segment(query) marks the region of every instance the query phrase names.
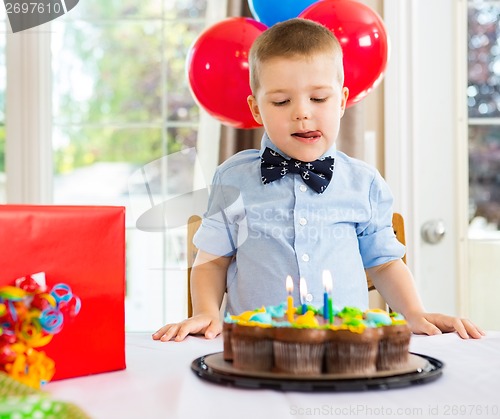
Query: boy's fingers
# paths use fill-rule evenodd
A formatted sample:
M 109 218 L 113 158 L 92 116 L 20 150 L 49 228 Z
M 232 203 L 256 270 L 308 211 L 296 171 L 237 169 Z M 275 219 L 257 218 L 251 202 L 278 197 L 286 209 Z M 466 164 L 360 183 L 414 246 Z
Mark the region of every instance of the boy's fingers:
M 485 335 L 486 333 L 475 325 L 474 323 L 469 320 L 465 319 L 463 320 L 462 320 L 465 327 L 466 332 L 469 336 L 473 338 L 478 339 Z
M 427 319 L 424 318 L 420 320 L 422 321 L 418 321 L 412 329 L 413 332 L 419 334 L 435 335 L 442 334 L 441 330 L 435 325 L 427 320 Z
M 161 328 L 152 335 L 154 340 L 158 340 L 165 342 L 172 340 L 172 339 L 177 342 L 184 340 L 189 334 L 204 334 L 206 338 L 210 339 L 214 338 L 221 333 L 222 327 L 217 321 L 211 320 L 209 317 L 203 316 L 193 317 L 176 324 L 169 324 Z
M 170 328 L 172 325 L 169 324 L 169 325 L 164 326 L 158 330 L 154 333 L 153 332 L 152 338 L 155 340 L 160 340 Z
M 438 327 L 433 324 L 426 321 L 424 324 L 424 332 L 428 335 L 437 335 L 442 334 L 442 332 Z
M 468 333 L 464 324 L 464 320 L 458 318 L 454 320 L 453 324 L 453 328 L 458 334 L 462 339 L 468 339 L 469 337 L 469 333 Z
M 189 329 L 181 327 L 176 335 L 174 340 L 177 342 L 179 342 L 183 340 L 188 336 L 190 332 Z
M 212 322 L 207 328 L 205 332 L 205 337 L 208 339 L 212 339 L 216 337 L 221 333 L 221 329 L 220 325 L 217 324 Z
M 169 325 L 171 326 L 167 329 L 163 335 L 160 340 L 163 342 L 165 342 L 169 341 L 174 337 L 177 332 L 178 328 L 178 325 Z
M 202 318 L 190 318 L 183 322 L 179 324 L 179 325 L 175 339 L 175 341 L 181 341 L 185 339 L 189 334 L 194 334 L 206 332 L 207 325 L 209 325 L 209 323 L 206 319 Z
M 161 328 L 152 334 L 153 339 L 157 340 L 164 334 L 163 329 L 166 327 L 163 327 Z

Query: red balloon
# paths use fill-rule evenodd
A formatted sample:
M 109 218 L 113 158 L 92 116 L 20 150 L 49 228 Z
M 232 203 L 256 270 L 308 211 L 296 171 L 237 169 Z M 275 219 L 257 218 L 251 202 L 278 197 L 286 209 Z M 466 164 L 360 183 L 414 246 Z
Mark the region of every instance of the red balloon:
M 238 128 L 255 128 L 260 125 L 254 120 L 247 103 L 247 98 L 251 93 L 249 82 L 248 51 L 255 40 L 268 26 L 249 18 L 236 17 L 223 20 L 208 28 L 196 39 L 189 52 L 187 60 L 188 77 L 191 90 L 198 104 L 202 107 L 211 115 L 225 124 Z
M 319 22 L 331 30 L 338 39 L 343 49 L 344 59 L 345 85 L 350 90 L 347 106 L 353 105 L 361 100 L 381 82 L 387 65 L 389 50 L 389 44 L 385 26 L 380 16 L 365 4 L 350 0 L 324 0 L 313 4 L 302 12 L 299 17 Z

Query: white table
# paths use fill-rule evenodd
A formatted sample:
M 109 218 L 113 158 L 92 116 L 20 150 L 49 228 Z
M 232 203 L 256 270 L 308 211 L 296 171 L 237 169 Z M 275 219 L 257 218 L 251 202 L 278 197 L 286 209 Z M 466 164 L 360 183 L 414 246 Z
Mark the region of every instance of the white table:
M 204 381 L 195 375 L 190 368 L 191 362 L 197 357 L 222 350 L 222 339 L 208 340 L 196 337 L 189 337 L 182 343 L 153 341 L 148 334 L 128 334 L 126 344 L 127 370 L 53 382 L 44 387 L 54 399 L 71 401 L 83 408 L 92 418 L 101 419 L 124 418 L 143 419 L 153 418 L 220 419 L 314 418 L 389 418 L 464 418 L 479 417 L 483 419 L 500 418 L 500 332 L 496 331 L 479 340 L 462 340 L 455 334 L 446 334 L 438 336 L 413 336 L 410 349 L 414 352 L 431 356 L 445 362 L 444 374 L 434 382 L 398 389 L 357 392 L 334 392 L 320 393 L 286 392 L 271 390 L 253 390 L 222 386 Z

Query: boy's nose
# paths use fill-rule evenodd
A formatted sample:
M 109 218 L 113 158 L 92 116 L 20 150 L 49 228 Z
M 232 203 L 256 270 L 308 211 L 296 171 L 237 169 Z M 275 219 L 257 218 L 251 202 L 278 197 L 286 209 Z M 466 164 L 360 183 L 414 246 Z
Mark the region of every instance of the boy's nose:
M 308 106 L 304 105 L 300 105 L 296 107 L 294 113 L 294 119 L 296 120 L 300 120 L 309 119 L 311 116 Z

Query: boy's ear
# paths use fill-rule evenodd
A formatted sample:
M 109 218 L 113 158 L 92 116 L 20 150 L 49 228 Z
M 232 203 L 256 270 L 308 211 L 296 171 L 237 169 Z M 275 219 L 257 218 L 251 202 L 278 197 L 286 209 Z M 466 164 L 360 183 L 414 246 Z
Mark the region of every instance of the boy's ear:
M 344 86 L 342 89 L 341 100 L 341 117 L 343 116 L 346 108 L 348 96 L 349 96 L 349 90 L 348 88 Z
M 262 119 L 256 98 L 252 95 L 247 96 L 247 102 L 249 106 L 251 112 L 256 122 L 262 125 L 263 124 Z

